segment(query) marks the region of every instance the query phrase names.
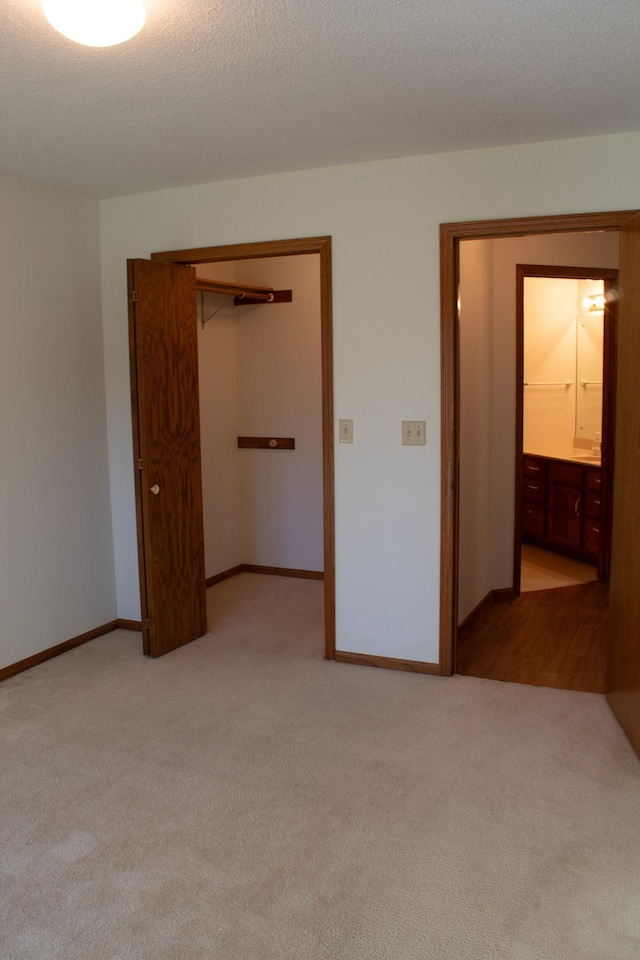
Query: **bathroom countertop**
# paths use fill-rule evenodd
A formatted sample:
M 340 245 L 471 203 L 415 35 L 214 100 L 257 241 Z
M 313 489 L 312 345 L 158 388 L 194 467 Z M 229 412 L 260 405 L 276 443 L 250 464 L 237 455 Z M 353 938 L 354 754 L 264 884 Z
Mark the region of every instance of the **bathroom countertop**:
M 593 454 L 590 450 L 569 447 L 557 450 L 545 449 L 534 450 L 530 449 L 524 451 L 525 455 L 538 456 L 545 457 L 573 462 L 585 465 L 601 467 L 601 457 Z

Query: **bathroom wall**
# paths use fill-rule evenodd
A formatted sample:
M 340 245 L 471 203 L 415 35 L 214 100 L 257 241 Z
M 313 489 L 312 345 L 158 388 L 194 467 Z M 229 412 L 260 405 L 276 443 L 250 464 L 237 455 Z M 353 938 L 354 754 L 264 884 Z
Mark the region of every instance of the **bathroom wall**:
M 524 382 L 530 385 L 523 387 L 523 451 L 531 453 L 548 454 L 571 447 L 575 436 L 576 384 L 576 323 L 578 307 L 578 281 L 573 279 L 526 277 L 524 281 L 524 311 L 523 336 Z M 559 381 L 565 381 L 568 385 L 561 385 Z
M 575 439 L 591 442 L 602 433 L 603 317 L 602 312 L 590 313 L 583 302 L 588 294 L 603 293 L 603 281 L 528 277 L 524 281 L 524 381 L 529 384 L 523 390 L 523 448 L 525 452 L 547 455 L 572 448 Z M 568 385 L 564 386 L 555 381 L 566 381 Z
M 590 312 L 584 301 L 590 295 L 605 294 L 603 281 L 579 280 L 578 287 L 577 352 L 576 399 L 576 436 L 581 439 L 594 440 L 602 430 L 604 319 L 603 312 Z

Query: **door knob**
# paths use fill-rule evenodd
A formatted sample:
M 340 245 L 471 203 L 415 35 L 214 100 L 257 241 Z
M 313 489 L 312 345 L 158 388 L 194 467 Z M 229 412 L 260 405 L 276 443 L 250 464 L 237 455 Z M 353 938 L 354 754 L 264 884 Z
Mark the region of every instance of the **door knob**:
M 154 484 L 150 489 L 151 489 L 151 491 L 154 495 L 158 495 L 160 490 L 160 488 L 158 484 Z

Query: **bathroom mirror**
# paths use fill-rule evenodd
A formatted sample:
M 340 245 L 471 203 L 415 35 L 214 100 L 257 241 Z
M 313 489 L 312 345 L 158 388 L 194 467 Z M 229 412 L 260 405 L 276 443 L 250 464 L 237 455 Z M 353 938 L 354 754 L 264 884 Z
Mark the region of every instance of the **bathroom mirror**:
M 546 454 L 565 451 L 575 446 L 588 446 L 600 439 L 602 431 L 604 281 L 578 278 L 525 276 L 523 292 L 523 371 L 524 375 L 523 428 L 524 451 Z

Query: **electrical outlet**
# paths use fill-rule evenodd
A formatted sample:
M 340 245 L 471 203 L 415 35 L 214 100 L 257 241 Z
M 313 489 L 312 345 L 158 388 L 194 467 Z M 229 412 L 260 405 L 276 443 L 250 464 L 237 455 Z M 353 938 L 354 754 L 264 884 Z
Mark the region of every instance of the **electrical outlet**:
M 353 443 L 353 420 L 349 419 L 339 419 L 339 442 L 344 443 Z
M 426 421 L 402 421 L 402 445 L 426 445 Z

